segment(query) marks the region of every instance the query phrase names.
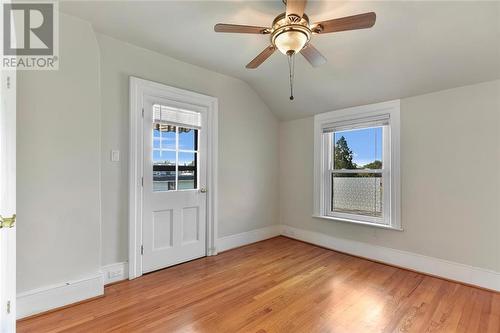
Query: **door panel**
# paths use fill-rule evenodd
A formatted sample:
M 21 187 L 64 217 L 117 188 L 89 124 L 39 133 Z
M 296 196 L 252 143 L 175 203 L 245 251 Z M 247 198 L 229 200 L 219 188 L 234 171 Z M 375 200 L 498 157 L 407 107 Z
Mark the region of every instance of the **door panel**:
M 183 244 L 199 241 L 199 207 L 183 207 L 182 222 L 182 240 Z
M 153 244 L 153 249 L 156 250 L 173 247 L 173 209 L 158 211 L 153 212 L 153 233 L 154 237 Z
M 182 109 L 174 102 L 152 97 L 144 98 L 143 147 L 144 156 L 143 177 L 143 273 L 156 270 L 206 255 L 206 194 L 200 190 L 206 182 L 206 160 L 207 138 L 206 131 L 203 127 L 206 122 L 206 113 L 184 105 Z

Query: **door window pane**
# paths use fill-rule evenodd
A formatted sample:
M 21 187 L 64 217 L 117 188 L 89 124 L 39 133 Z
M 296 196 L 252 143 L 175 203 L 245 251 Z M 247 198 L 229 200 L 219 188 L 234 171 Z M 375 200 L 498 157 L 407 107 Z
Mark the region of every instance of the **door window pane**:
M 157 149 L 153 149 L 153 192 L 176 190 L 176 151 L 170 151 Z
M 159 146 L 163 149 L 171 149 L 175 150 L 176 148 L 176 126 L 167 125 L 163 124 L 158 124 L 158 123 L 154 125 L 159 129 L 161 141 L 160 139 L 161 146 Z
M 197 188 L 197 153 L 179 152 L 179 159 L 178 168 L 179 172 L 178 185 L 179 190 L 188 189 L 193 189 Z
M 175 166 L 176 162 L 176 152 L 174 151 L 158 150 L 154 149 L 153 152 L 153 164 L 154 166 L 159 165 L 166 165 Z
M 153 192 L 160 192 L 171 191 L 176 190 L 176 175 L 175 166 L 173 167 L 174 171 L 170 170 L 164 166 L 163 166 L 153 171 Z
M 198 147 L 197 148 L 198 134 L 198 130 L 194 129 L 179 127 L 179 149 L 182 150 L 197 151 Z
M 164 122 L 160 119 L 153 123 L 153 192 L 161 192 L 168 191 L 197 189 L 198 165 L 198 138 L 199 130 L 187 127 L 171 125 Z

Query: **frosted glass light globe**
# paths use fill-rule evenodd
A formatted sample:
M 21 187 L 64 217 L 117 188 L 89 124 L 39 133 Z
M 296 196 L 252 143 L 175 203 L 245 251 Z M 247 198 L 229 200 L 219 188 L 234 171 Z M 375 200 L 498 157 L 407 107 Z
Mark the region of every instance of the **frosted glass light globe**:
M 306 34 L 300 31 L 294 30 L 290 30 L 281 33 L 277 35 L 274 41 L 275 45 L 282 53 L 286 55 L 289 51 L 293 51 L 294 53 L 298 53 L 304 47 L 308 40 L 308 38 Z

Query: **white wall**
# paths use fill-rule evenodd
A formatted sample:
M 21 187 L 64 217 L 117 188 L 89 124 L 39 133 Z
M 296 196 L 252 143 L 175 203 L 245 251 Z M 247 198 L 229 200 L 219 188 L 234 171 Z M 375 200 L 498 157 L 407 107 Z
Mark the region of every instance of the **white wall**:
M 128 228 L 128 179 L 128 77 L 131 75 L 218 97 L 219 103 L 219 236 L 226 236 L 271 225 L 278 223 L 278 121 L 251 88 L 244 82 L 94 33 L 90 24 L 61 13 L 60 32 L 61 63 L 59 72 L 19 72 L 19 94 L 18 187 L 19 191 L 18 266 L 19 292 L 80 278 L 96 272 L 104 265 L 127 260 Z M 122 162 L 110 162 L 110 149 L 120 149 Z M 102 196 L 102 235 L 100 225 Z M 102 260 L 100 251 L 102 237 Z
M 280 222 L 284 224 L 333 236 L 421 254 L 500 272 L 500 171 L 500 81 L 493 81 L 405 99 L 401 100 L 401 165 L 402 187 L 402 218 L 403 232 L 387 230 L 341 222 L 312 218 L 313 205 L 313 117 L 280 123 Z
M 245 82 L 167 57 L 163 55 L 119 41 L 103 35 L 97 35 L 101 56 L 102 102 L 102 165 L 103 265 L 128 260 L 128 156 L 127 152 L 129 139 L 128 130 L 129 104 L 128 79 L 130 75 L 217 97 L 219 101 L 219 159 L 218 163 L 219 195 L 219 237 L 226 236 L 267 226 L 278 223 L 278 145 L 279 125 L 277 119 L 251 88 Z M 110 149 L 119 149 L 121 153 L 121 163 L 110 162 Z
M 99 95 L 98 46 L 90 24 L 61 14 L 60 45 L 60 69 L 56 71 L 18 71 L 17 114 L 17 209 L 18 216 L 17 231 L 17 287 L 18 293 L 46 286 L 69 281 L 97 273 L 100 269 L 100 194 L 99 187 L 100 159 L 100 114 Z
M 56 71 L 18 72 L 18 271 L 18 293 L 22 298 L 19 314 L 24 316 L 98 294 L 101 266 L 128 260 L 128 250 L 128 117 L 129 107 L 128 79 L 131 75 L 217 97 L 219 101 L 219 237 L 230 235 L 278 224 L 278 206 L 279 124 L 276 118 L 251 88 L 242 81 L 198 67 L 95 33 L 89 23 L 60 13 L 60 69 Z M 120 149 L 121 162 L 110 162 L 110 149 Z M 65 282 L 76 282 L 66 288 Z

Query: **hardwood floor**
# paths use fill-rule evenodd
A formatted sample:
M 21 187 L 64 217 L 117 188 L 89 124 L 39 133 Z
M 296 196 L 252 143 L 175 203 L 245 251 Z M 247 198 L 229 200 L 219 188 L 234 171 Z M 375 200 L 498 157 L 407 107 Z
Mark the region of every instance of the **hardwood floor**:
M 104 297 L 18 322 L 18 332 L 267 332 L 482 332 L 500 332 L 500 294 L 474 288 L 346 255 L 283 237 L 279 237 L 226 252 L 214 257 L 204 258 L 149 274 L 137 279 L 106 287 Z

